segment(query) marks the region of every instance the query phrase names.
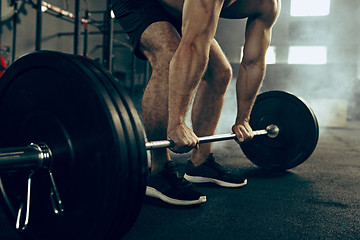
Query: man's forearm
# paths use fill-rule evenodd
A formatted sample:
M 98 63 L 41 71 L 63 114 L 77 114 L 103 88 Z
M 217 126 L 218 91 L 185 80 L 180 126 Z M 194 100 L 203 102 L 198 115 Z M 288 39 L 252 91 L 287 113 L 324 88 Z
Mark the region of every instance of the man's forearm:
M 245 121 L 249 121 L 251 111 L 258 92 L 262 83 L 265 73 L 265 64 L 261 63 L 257 63 L 248 65 L 241 63 L 240 66 L 236 85 L 237 101 L 237 111 L 236 124 L 240 124 Z
M 171 62 L 169 72 L 169 116 L 168 133 L 179 125 L 184 123 L 184 119 L 189 105 L 192 94 L 203 75 L 208 62 L 210 49 L 210 44 L 215 34 L 220 13 L 222 6 L 224 0 L 205 0 L 199 1 L 185 0 L 183 7 L 182 32 L 182 38 L 179 46 Z
M 169 121 L 168 130 L 170 131 L 176 126 L 184 123 L 186 113 L 188 109 L 190 103 L 191 97 L 195 88 L 199 82 L 205 70 L 208 60 L 208 50 L 196 51 L 190 47 L 184 46 L 179 46 L 172 60 L 170 65 L 169 82 Z

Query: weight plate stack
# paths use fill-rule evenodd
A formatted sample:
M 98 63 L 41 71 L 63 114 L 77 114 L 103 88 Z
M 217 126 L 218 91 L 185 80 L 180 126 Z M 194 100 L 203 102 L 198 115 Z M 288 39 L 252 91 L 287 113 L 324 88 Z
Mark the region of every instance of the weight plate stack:
M 50 183 L 47 169 L 40 169 L 33 174 L 32 183 L 29 227 L 20 234 L 26 239 L 95 239 L 110 239 L 109 233 L 117 233 L 122 237 L 130 227 L 115 226 L 118 218 L 122 216 L 128 207 L 122 203 L 128 203 L 127 196 L 134 181 L 132 175 L 139 172 L 137 164 L 131 165 L 129 159 L 136 154 L 131 146 L 135 140 L 129 142 L 131 131 L 128 124 L 124 124 L 119 109 L 125 107 L 119 105 L 117 91 L 109 88 L 93 70 L 70 55 L 47 51 L 43 51 L 24 56 L 11 65 L 7 70 L 0 83 L 0 130 L 0 148 L 28 145 L 33 142 L 37 143 L 42 142 L 46 143 L 52 151 L 53 159 L 51 168 L 65 210 L 62 216 L 54 214 L 50 199 Z M 2 204 L 11 222 L 15 223 L 16 215 L 20 205 L 25 202 L 26 185 L 29 172 L 9 172 L 1 175 Z
M 129 160 L 134 166 L 134 171 L 136 172 L 133 177 L 132 187 L 131 198 L 129 198 L 128 211 L 128 216 L 131 218 L 126 220 L 122 225 L 125 228 L 131 228 L 137 217 L 142 205 L 145 194 L 146 181 L 148 172 L 147 157 L 145 145 L 145 139 L 142 122 L 130 98 L 123 88 L 119 84 L 117 79 L 113 77 L 110 73 L 99 64 L 86 58 L 81 59 L 96 68 L 97 74 L 105 77 L 112 85 L 116 90 L 120 99 L 117 99 L 119 105 L 125 106 L 121 114 L 126 120 L 125 122 L 130 126 L 128 128 L 132 138 L 133 156 Z
M 77 56 L 77 60 L 81 62 L 94 72 L 105 85 L 108 90 L 112 92 L 113 100 L 116 104 L 123 126 L 127 141 L 129 155 L 128 160 L 129 170 L 132 174 L 129 175 L 129 190 L 126 196 L 126 203 L 123 205 L 118 206 L 123 208 L 123 214 L 117 220 L 113 222 L 114 229 L 117 229 L 119 225 L 124 229 L 130 229 L 134 223 L 140 211 L 145 194 L 145 190 L 147 173 L 147 158 L 145 146 L 145 138 L 142 131 L 143 127 L 139 116 L 131 100 L 125 91 L 120 86 L 115 78 L 105 69 L 99 64 L 89 59 Z M 115 235 L 109 234 L 110 237 Z M 128 206 L 125 208 L 122 206 Z

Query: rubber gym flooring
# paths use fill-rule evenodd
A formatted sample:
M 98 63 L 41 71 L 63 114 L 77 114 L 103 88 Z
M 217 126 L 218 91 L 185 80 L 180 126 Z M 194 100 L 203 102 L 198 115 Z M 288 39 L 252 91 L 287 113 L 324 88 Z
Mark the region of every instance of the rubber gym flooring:
M 153 199 L 146 199 L 140 214 L 134 226 L 124 239 L 129 240 L 152 239 L 156 240 L 185 239 L 236 239 L 240 240 L 287 239 L 360 239 L 360 122 L 348 122 L 347 127 L 339 129 L 320 129 L 320 138 L 316 149 L 311 157 L 303 164 L 293 169 L 283 173 L 271 173 L 262 171 L 246 159 L 235 142 L 231 141 L 214 144 L 214 153 L 218 161 L 231 170 L 245 175 L 249 181 L 246 187 L 239 189 L 229 189 L 217 187 L 210 185 L 199 185 L 198 188 L 207 195 L 208 200 L 204 205 L 193 207 L 179 207 L 167 205 Z M 16 240 L 20 239 L 11 227 L 0 208 L 0 240 Z M 183 171 L 188 155 L 173 155 L 174 160 L 178 162 L 179 168 Z

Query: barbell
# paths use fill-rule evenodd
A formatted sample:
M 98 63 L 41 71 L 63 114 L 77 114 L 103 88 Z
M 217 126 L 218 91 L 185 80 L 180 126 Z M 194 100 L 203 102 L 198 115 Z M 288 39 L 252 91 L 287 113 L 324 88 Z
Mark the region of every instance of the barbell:
M 50 51 L 40 51 L 23 56 L 10 66 L 0 81 L 0 177 L 1 202 L 7 216 L 24 239 L 59 239 L 98 240 L 124 236 L 133 225 L 140 211 L 145 193 L 147 170 L 147 150 L 168 147 L 174 144 L 169 140 L 146 142 L 140 117 L 129 97 L 114 77 L 101 66 L 88 58 Z M 242 150 L 252 162 L 262 168 L 270 170 L 286 170 L 297 166 L 307 160 L 314 150 L 318 140 L 318 123 L 312 110 L 303 100 L 290 93 L 279 91 L 270 91 L 258 95 L 251 114 L 250 124 L 255 131 L 256 138 L 241 144 Z M 223 134 L 199 138 L 201 143 L 227 140 L 236 138 L 235 134 Z
M 232 133 L 229 133 L 225 134 L 221 134 L 209 136 L 199 137 L 199 144 L 221 141 L 229 140 L 233 140 L 237 139 L 237 138 L 236 134 Z M 169 148 L 174 146 L 176 144 L 171 140 L 160 140 L 158 141 L 153 141 L 147 142 L 146 141 L 145 146 L 147 150 L 151 150 L 165 148 Z M 279 133 L 279 129 L 276 125 L 272 124 L 263 129 L 253 131 L 254 135 L 255 136 L 266 135 L 271 138 L 276 138 Z

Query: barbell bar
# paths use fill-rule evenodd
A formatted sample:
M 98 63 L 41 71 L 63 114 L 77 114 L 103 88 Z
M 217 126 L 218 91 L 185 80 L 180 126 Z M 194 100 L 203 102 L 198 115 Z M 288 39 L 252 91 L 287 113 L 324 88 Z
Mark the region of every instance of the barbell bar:
M 237 139 L 237 138 L 236 134 L 232 133 L 229 133 L 225 134 L 220 134 L 209 136 L 199 137 L 199 144 L 214 142 L 220 141 L 233 140 Z M 160 140 L 158 141 L 154 141 L 146 142 L 145 145 L 147 150 L 151 150 L 165 148 L 169 148 L 174 146 L 176 144 L 171 140 Z M 253 131 L 254 136 L 257 136 L 266 135 L 271 138 L 273 138 L 277 137 L 279 133 L 279 129 L 276 125 L 272 124 L 263 129 Z
M 163 141 L 162 146 L 155 142 L 146 143 L 141 120 L 130 98 L 111 74 L 96 62 L 83 57 L 49 51 L 39 51 L 20 58 L 9 67 L 0 82 L 0 179 L 1 203 L 10 221 L 16 224 L 16 229 L 23 238 L 40 240 L 51 239 L 105 240 L 124 236 L 134 223 L 140 211 L 145 192 L 148 167 L 146 150 L 172 146 L 169 140 Z M 259 167 L 270 170 L 286 170 L 298 166 L 309 158 L 316 146 L 318 138 L 318 124 L 314 114 L 306 102 L 292 94 L 280 91 L 263 92 L 257 96 L 250 118 L 250 125 L 255 131 L 255 136 L 252 140 L 243 142 L 240 146 L 247 157 Z M 199 138 L 201 143 L 227 140 L 236 138 L 235 134 L 223 134 Z

